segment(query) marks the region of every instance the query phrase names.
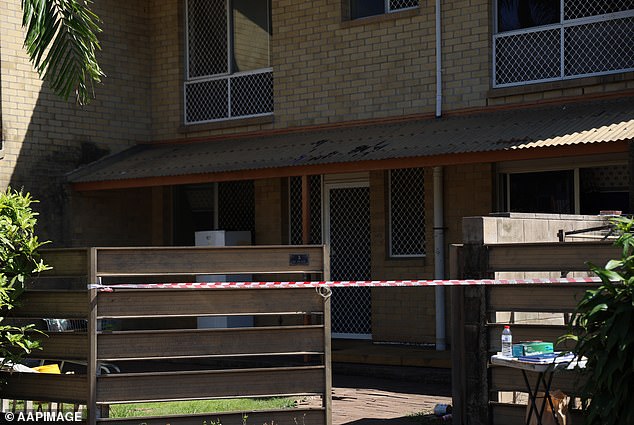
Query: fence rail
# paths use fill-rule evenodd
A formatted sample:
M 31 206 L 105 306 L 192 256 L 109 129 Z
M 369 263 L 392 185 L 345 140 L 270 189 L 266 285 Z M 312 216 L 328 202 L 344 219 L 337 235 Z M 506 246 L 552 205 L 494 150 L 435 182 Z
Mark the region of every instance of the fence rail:
M 514 341 L 544 340 L 553 342 L 568 331 L 568 317 L 586 291 L 598 287 L 599 281 L 572 279 L 570 283 L 503 285 L 458 286 L 451 288 L 452 310 L 452 380 L 455 424 L 471 423 L 499 425 L 525 424 L 526 406 L 526 387 L 520 371 L 490 364 L 489 358 L 501 349 L 501 335 L 504 325 L 511 324 Z M 620 251 L 609 242 L 554 243 L 470 244 L 452 246 L 450 263 L 452 278 L 463 279 L 495 279 L 498 272 L 563 272 L 588 271 L 587 261 L 600 265 L 620 255 Z M 555 374 L 552 388 L 561 390 L 571 397 L 577 396 L 584 380 L 576 371 Z M 561 350 L 573 348 L 570 341 L 555 348 Z M 573 411 L 573 422 L 582 422 L 578 411 Z M 529 382 L 534 382 L 537 376 L 528 372 Z
M 314 408 L 248 412 L 249 420 L 281 424 L 331 424 L 330 324 L 329 293 L 311 288 L 295 288 L 287 290 L 244 288 L 143 288 L 117 287 L 116 282 L 128 283 L 142 276 L 157 282 L 177 276 L 193 277 L 199 274 L 271 274 L 327 276 L 323 246 L 291 246 L 285 247 L 193 248 L 107 248 L 48 250 L 42 252 L 45 261 L 55 267 L 30 284 L 31 289 L 24 294 L 22 305 L 10 313 L 11 320 L 26 318 L 43 328 L 47 320 L 58 319 L 67 322 L 71 319 L 88 325 L 59 332 L 50 332 L 42 341 L 43 349 L 33 356 L 62 366 L 63 371 L 72 370 L 73 374 L 23 373 L 1 374 L 8 380 L 3 392 L 4 399 L 25 400 L 24 406 L 32 406 L 38 402 L 68 403 L 88 406 L 87 423 L 139 423 L 139 418 L 109 418 L 108 406 L 117 403 L 162 402 L 222 398 L 320 396 L 323 406 Z M 242 415 L 237 412 L 210 412 L 205 415 L 172 415 L 141 419 L 146 423 L 191 423 L 203 418 L 227 424 L 242 423 Z M 108 289 L 95 285 L 81 289 L 81 282 L 98 283 L 109 280 Z
M 634 63 L 628 54 L 623 55 L 623 51 L 631 51 L 632 40 L 632 28 L 634 24 L 634 12 L 630 2 L 618 11 L 611 13 L 604 11 L 579 17 L 565 17 L 562 21 L 551 24 L 496 33 L 493 37 L 493 87 L 509 87 L 531 83 L 544 82 L 628 72 L 634 70 Z M 579 2 L 564 2 L 575 5 Z

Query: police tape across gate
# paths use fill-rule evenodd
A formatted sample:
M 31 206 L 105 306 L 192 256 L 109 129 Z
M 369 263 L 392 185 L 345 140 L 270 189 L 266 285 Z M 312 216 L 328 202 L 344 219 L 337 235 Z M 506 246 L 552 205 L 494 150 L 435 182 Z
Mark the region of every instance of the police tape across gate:
M 332 287 L 404 287 L 465 286 L 490 285 L 522 285 L 545 284 L 584 284 L 601 282 L 598 277 L 586 277 L 582 278 L 543 278 L 521 279 L 496 279 L 439 280 L 392 280 L 370 281 L 269 281 L 247 282 L 205 282 L 134 284 L 90 285 L 89 288 L 105 292 L 109 292 L 119 289 L 228 289 L 305 288 Z

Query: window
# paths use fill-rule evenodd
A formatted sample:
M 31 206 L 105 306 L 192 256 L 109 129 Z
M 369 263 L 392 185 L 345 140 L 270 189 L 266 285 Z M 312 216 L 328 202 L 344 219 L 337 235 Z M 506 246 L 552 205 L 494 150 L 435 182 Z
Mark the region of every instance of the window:
M 590 166 L 571 169 L 535 172 L 524 172 L 505 174 L 503 179 L 504 193 L 504 210 L 512 212 L 536 213 L 573 214 L 596 215 L 605 210 L 628 212 L 629 208 L 629 172 L 626 164 L 614 164 L 609 166 Z
M 185 113 L 185 124 L 201 123 L 256 116 L 267 115 L 273 113 L 273 78 L 270 63 L 269 45 L 270 37 L 270 0 L 187 0 L 186 50 Z
M 419 4 L 419 0 L 350 0 L 350 15 L 351 19 L 356 19 L 376 15 L 409 9 L 416 8 Z
M 502 87 L 630 71 L 634 70 L 634 0 L 616 0 L 607 2 L 603 0 L 589 0 L 581 2 L 573 0 L 494 0 L 495 10 L 493 45 L 493 87 Z
M 553 24 L 559 22 L 560 12 L 560 0 L 543 1 L 535 0 L 530 1 L 510 0 L 499 0 L 498 5 L 498 31 L 502 32 L 544 25 Z
M 249 231 L 255 236 L 255 208 L 254 185 L 252 180 L 245 181 L 235 181 L 207 184 L 173 186 L 173 245 L 193 245 L 195 231 L 220 230 L 228 230 Z
M 629 173 L 627 165 L 618 165 L 588 168 L 582 168 L 579 170 L 580 176 L 580 212 L 583 214 L 598 214 L 602 211 L 621 211 L 625 213 L 632 213 L 629 209 Z
M 391 170 L 389 174 L 389 253 L 391 257 L 421 257 L 425 255 L 425 226 L 424 193 L 424 180 L 423 169 L 419 168 Z
M 574 174 L 572 170 L 559 171 L 509 174 L 509 212 L 572 214 L 575 214 L 574 191 Z

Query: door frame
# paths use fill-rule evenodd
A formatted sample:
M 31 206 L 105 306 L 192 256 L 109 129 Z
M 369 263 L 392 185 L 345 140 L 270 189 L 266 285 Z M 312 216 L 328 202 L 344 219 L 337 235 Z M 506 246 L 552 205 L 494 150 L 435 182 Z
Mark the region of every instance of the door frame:
M 322 241 L 326 247 L 329 263 L 331 256 L 331 233 L 330 194 L 332 189 L 359 188 L 370 188 L 369 178 L 360 178 L 356 174 L 351 176 L 348 182 L 344 175 L 339 179 L 330 182 L 325 178 L 322 179 L 322 201 L 323 209 L 322 213 L 323 221 L 323 228 Z M 367 334 L 339 333 L 332 333 L 331 338 L 369 340 L 372 340 L 372 333 Z M 368 209 L 368 214 L 371 218 L 370 206 L 369 204 Z M 328 264 L 328 268 L 332 271 L 332 265 Z M 371 265 L 371 255 L 369 259 Z M 371 300 L 370 302 L 370 310 L 371 308 Z

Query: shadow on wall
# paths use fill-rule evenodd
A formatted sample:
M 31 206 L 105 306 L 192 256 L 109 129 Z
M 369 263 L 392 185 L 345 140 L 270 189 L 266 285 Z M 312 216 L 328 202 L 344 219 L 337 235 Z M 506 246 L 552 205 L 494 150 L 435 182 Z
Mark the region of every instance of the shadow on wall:
M 16 189 L 23 188 L 41 202 L 33 206 L 40 213 L 37 232 L 41 240 L 52 240 L 54 246 L 69 246 L 117 243 L 108 222 L 113 221 L 127 222 L 126 217 L 117 217 L 116 213 L 139 214 L 138 202 L 123 206 L 115 205 L 120 194 L 112 193 L 87 194 L 73 192 L 65 182 L 65 174 L 81 166 L 150 138 L 150 67 L 148 2 L 127 2 L 122 0 L 93 4 L 95 12 L 102 18 L 101 51 L 97 57 L 107 77 L 95 89 L 96 99 L 89 105 L 82 107 L 55 97 L 45 82 L 41 91 L 35 72 L 29 72 L 27 55 L 21 48 L 21 39 L 13 51 L 3 46 L 3 61 L 16 61 L 18 66 L 2 68 L 3 87 L 2 106 L 5 162 L 12 165 L 12 173 L 2 179 Z M 18 93 L 26 98 L 22 104 L 8 97 L 19 89 L 14 84 L 23 90 Z M 24 113 L 30 100 L 34 99 L 32 110 Z M 19 3 L 9 6 L 19 13 Z M 137 193 L 127 198 L 139 201 Z M 126 66 L 117 66 L 122 60 L 126 60 Z M 106 227 L 105 231 L 98 231 L 99 226 Z M 141 243 L 146 241 L 138 240 L 130 243 Z

